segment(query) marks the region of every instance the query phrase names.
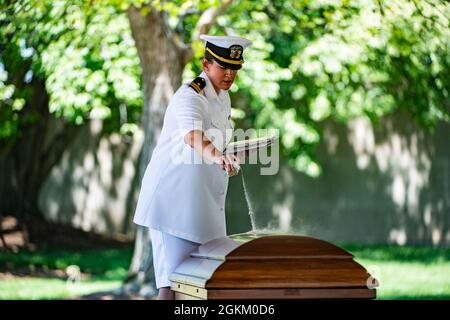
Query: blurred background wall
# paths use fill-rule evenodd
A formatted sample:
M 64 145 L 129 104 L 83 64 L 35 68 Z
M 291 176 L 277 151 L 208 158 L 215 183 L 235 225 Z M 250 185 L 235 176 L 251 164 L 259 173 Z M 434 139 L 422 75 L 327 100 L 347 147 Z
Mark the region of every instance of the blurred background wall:
M 322 175 L 317 178 L 312 178 L 291 168 L 282 157 L 278 174 L 271 176 L 260 176 L 261 165 L 243 165 L 243 171 L 252 206 L 255 212 L 257 228 L 299 233 L 317 237 L 325 240 L 343 242 L 450 245 L 450 152 L 449 146 L 450 124 L 439 124 L 434 132 L 427 132 L 415 125 L 408 115 L 396 113 L 381 119 L 379 124 L 375 126 L 365 119 L 355 119 L 346 124 L 329 121 L 323 123 L 323 139 L 317 150 L 317 157 L 322 166 Z M 68 149 L 45 183 L 39 196 L 39 206 L 48 220 L 62 222 L 89 231 L 107 234 L 125 234 L 133 237 L 135 229 L 132 219 L 140 185 L 137 176 L 138 160 L 143 141 L 141 133 L 129 140 L 117 133 L 101 136 L 101 121 L 92 121 L 85 126 Z M 229 234 L 251 231 L 251 227 L 241 177 L 230 179 L 227 201 L 227 228 Z

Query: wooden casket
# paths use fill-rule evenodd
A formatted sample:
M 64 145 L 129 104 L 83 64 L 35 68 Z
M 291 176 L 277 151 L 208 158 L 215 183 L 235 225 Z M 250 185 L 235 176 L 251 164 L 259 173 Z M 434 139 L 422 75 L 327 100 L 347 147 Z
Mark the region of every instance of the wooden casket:
M 246 238 L 239 235 L 235 235 L 210 241 L 192 252 L 189 257 L 180 264 L 171 276 L 171 289 L 175 291 L 175 299 L 289 299 L 375 299 L 376 293 L 377 281 L 371 277 L 364 267 L 354 261 L 352 254 L 330 243 L 312 237 L 289 235 L 277 235 L 261 236 L 255 235 Z

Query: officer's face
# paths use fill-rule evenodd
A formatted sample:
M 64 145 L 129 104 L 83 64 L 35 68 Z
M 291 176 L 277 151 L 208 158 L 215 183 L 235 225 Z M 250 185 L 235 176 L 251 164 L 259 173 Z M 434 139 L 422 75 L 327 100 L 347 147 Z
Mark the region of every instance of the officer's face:
M 235 79 L 238 70 L 229 69 L 223 67 L 214 60 L 210 64 L 205 58 L 203 61 L 203 68 L 209 79 L 212 83 L 216 91 L 223 90 L 229 90 Z

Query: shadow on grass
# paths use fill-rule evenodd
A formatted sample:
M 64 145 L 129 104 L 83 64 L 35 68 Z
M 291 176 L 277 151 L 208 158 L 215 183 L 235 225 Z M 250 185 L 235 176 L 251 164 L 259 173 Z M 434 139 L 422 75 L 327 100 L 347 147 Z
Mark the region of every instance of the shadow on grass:
M 436 247 L 437 248 L 418 246 L 405 246 L 405 247 L 394 245 L 370 245 L 348 244 L 339 244 L 340 247 L 350 252 L 358 259 L 363 259 L 385 261 L 418 262 L 428 264 L 450 261 L 450 248 Z
M 45 276 L 45 271 L 43 275 L 42 270 L 64 270 L 71 265 L 75 265 L 79 267 L 81 272 L 88 274 L 98 280 L 122 280 L 128 269 L 132 256 L 132 248 L 127 249 L 113 249 L 85 250 L 76 252 L 60 250 L 41 250 L 34 252 L 23 250 L 18 253 L 0 252 L 0 272 L 19 273 L 23 276 L 28 271 L 30 276 L 39 269 L 39 276 Z M 48 272 L 46 277 L 54 277 L 54 273 Z

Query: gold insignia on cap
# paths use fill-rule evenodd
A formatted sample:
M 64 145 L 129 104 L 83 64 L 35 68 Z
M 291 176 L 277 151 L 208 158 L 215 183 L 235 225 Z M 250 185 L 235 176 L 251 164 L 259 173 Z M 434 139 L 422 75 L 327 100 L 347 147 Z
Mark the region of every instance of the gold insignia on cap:
M 230 47 L 230 58 L 236 59 L 240 59 L 240 58 L 242 54 L 243 50 L 242 46 L 238 45 L 234 45 Z
M 244 61 L 242 60 L 239 61 L 235 60 L 226 59 L 220 56 L 215 53 L 209 48 L 207 47 L 205 50 L 210 53 L 213 57 L 219 60 L 230 64 L 239 65 L 243 64 Z

